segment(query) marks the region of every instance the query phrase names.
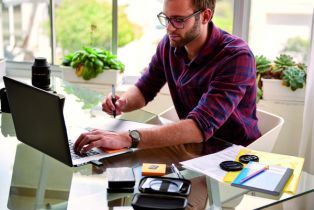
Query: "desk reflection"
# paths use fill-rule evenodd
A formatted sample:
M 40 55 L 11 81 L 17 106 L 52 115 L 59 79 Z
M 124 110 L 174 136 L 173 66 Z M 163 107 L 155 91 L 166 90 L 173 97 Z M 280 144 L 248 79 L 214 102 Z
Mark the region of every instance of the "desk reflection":
M 19 144 L 16 149 L 16 153 L 7 207 L 11 209 L 89 209 L 91 205 L 97 207 L 95 209 L 106 209 L 106 195 L 105 191 L 106 187 L 106 176 L 102 173 L 95 173 L 93 169 L 92 165 L 87 165 L 77 168 L 71 168 L 40 152 L 24 144 Z M 85 204 L 89 206 L 84 207 Z
M 135 173 L 137 182 L 141 179 L 141 166 L 143 162 L 160 163 L 167 163 L 167 172 L 171 174 L 170 165 L 173 163 L 177 164 L 181 161 L 190 159 L 201 155 L 210 148 L 211 152 L 223 149 L 230 145 L 220 142 L 216 142 L 212 141 L 201 144 L 180 145 L 176 146 L 154 149 L 140 150 L 102 160 L 103 166 L 97 167 L 90 164 L 76 168 L 71 168 L 48 156 L 26 145 L 21 143 L 16 146 L 16 152 L 14 161 L 12 177 L 9 195 L 7 205 L 8 209 L 91 209 L 108 209 L 113 206 L 129 206 L 133 196 L 133 193 L 107 194 L 106 189 L 107 187 L 106 168 L 111 167 L 132 167 Z M 194 197 L 199 198 L 200 193 L 206 196 L 206 184 L 205 179 L 195 179 L 192 183 L 192 191 L 190 195 L 190 201 Z M 199 184 L 204 185 L 203 191 L 198 187 L 193 189 L 193 185 Z M 137 184 L 134 191 L 137 192 Z
M 11 113 L 1 113 L 1 119 L 0 123 L 1 127 L 1 133 L 4 137 L 15 136 L 16 136 L 15 132 L 14 125 Z

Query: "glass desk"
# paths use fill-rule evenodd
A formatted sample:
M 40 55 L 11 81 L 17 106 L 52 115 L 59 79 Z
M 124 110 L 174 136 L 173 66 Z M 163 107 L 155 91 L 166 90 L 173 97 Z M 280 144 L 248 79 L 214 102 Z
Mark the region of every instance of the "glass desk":
M 75 168 L 71 168 L 56 160 L 16 140 L 11 114 L 1 112 L 0 155 L 0 209 L 110 209 L 116 209 L 120 206 L 130 206 L 133 195 L 132 193 L 106 193 L 107 186 L 106 167 L 133 167 L 136 176 L 137 184 L 141 176 L 141 163 L 165 163 L 169 167 L 173 162 L 179 166 L 179 162 L 219 151 L 232 145 L 225 142 L 216 140 L 209 141 L 203 144 L 191 144 L 155 149 L 138 150 L 134 152 L 121 155 L 102 160 L 103 166 L 98 167 L 90 164 Z M 210 178 L 189 170 L 182 170 L 183 175 L 192 181 L 192 189 L 189 199 L 189 209 L 250 209 L 260 207 L 288 197 L 293 195 L 285 194 L 278 198 L 251 192 L 236 188 L 224 183 L 220 183 Z M 52 81 L 52 88 L 66 97 L 64 111 L 65 118 L 67 124 L 86 126 L 100 122 L 104 119 L 110 117 L 101 111 L 100 104 L 104 96 L 98 93 L 66 83 L 55 77 Z M 157 116 L 142 110 L 123 115 L 119 118 L 126 120 L 133 120 L 139 122 L 156 122 Z M 314 188 L 314 177 L 303 171 L 296 195 Z M 104 87 L 104 92 L 109 92 L 112 87 Z M 173 176 L 168 168 L 169 176 Z M 137 193 L 136 185 L 133 191 Z
M 313 201 L 314 195 L 314 190 L 313 190 L 302 193 L 276 202 L 269 205 L 265 206 L 259 209 L 272 210 L 278 210 L 276 209 L 285 210 L 296 210 L 313 209 L 314 205 L 314 199 Z

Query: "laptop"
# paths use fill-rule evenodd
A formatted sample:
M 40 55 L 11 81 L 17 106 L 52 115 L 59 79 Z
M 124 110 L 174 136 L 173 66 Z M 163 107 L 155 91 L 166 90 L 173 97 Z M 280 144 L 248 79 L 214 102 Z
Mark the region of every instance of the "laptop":
M 65 102 L 65 97 L 21 82 L 5 76 L 3 78 L 7 92 L 9 104 L 11 111 L 16 133 L 18 140 L 54 158 L 69 166 L 78 166 L 105 158 L 133 151 L 132 149 L 127 149 L 119 150 L 114 152 L 110 151 L 106 152 L 96 148 L 92 149 L 86 156 L 82 157 L 74 153 L 73 148 L 73 144 L 80 134 L 88 131 L 81 128 L 72 127 L 67 129 L 63 113 L 63 106 Z M 104 123 L 101 125 L 103 130 L 118 131 L 126 130 L 144 127 L 152 127 L 153 125 L 128 121 L 113 119 L 105 119 L 101 121 Z

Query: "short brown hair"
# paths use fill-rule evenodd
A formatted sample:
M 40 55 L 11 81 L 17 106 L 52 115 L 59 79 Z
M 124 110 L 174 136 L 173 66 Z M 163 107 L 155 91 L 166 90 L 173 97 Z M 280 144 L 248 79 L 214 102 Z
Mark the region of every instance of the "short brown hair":
M 212 12 L 214 15 L 216 0 L 194 0 L 194 5 L 196 10 L 203 10 L 207 8 L 209 8 Z

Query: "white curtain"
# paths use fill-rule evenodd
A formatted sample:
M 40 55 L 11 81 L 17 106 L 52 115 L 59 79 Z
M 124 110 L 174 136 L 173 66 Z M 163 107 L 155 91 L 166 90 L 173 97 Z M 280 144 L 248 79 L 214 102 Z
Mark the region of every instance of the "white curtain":
M 305 100 L 304 109 L 303 122 L 303 126 L 301 138 L 301 142 L 299 151 L 299 155 L 305 158 L 304 170 L 314 175 L 314 13 L 313 11 L 312 30 L 311 36 L 312 36 L 310 56 L 307 73 L 306 93 Z

